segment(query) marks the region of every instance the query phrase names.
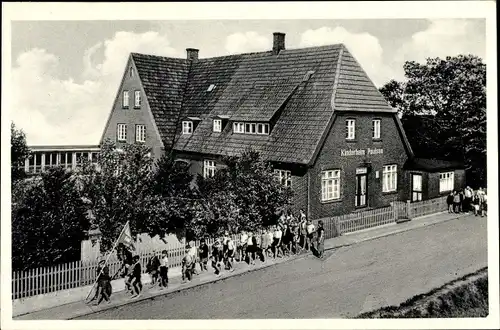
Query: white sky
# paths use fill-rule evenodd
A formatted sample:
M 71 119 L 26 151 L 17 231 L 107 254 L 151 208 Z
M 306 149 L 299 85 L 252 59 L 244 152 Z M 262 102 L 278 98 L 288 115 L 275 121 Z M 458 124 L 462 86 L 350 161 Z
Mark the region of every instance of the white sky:
M 11 120 L 27 134 L 28 145 L 53 144 L 97 144 L 101 135 L 115 96 L 126 60 L 130 52 L 136 52 L 185 58 L 185 48 L 192 47 L 200 49 L 200 57 L 210 57 L 252 51 L 263 51 L 271 49 L 273 32 L 286 32 L 286 48 L 292 48 L 339 43 L 344 42 L 378 87 L 391 79 L 403 80 L 403 63 L 408 60 L 423 61 L 428 57 L 442 57 L 463 54 L 474 54 L 486 60 L 485 19 L 327 19 L 309 20 L 194 20 L 144 21 L 18 21 L 11 24 L 12 105 Z

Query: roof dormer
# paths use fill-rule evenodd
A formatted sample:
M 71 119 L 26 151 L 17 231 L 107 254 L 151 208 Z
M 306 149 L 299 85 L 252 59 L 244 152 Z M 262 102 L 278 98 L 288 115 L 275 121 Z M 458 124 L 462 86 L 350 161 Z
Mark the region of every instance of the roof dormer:
M 197 117 L 185 117 L 182 121 L 182 133 L 183 135 L 187 135 L 192 134 L 198 125 L 201 121 L 201 118 Z
M 229 121 L 230 116 L 226 115 L 217 115 L 213 120 L 213 132 L 222 132 L 225 128 L 227 124 Z

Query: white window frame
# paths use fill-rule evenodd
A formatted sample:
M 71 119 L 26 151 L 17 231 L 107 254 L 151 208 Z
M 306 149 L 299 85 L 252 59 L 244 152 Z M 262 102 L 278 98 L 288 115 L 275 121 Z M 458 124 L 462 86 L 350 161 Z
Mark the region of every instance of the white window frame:
M 134 127 L 136 128 L 135 131 L 136 139 L 135 137 L 136 142 L 140 142 L 144 143 L 146 140 L 146 129 L 145 125 L 141 124 L 138 124 Z
M 203 169 L 203 177 L 206 178 L 213 177 L 215 173 L 216 167 L 215 161 L 211 160 L 204 160 Z
M 346 119 L 346 133 L 347 131 L 346 138 L 348 140 L 354 140 L 355 138 L 355 127 L 356 129 L 355 121 L 356 123 L 355 119 Z
M 397 171 L 397 165 L 393 164 L 391 165 L 387 165 L 383 167 L 382 180 L 382 191 L 385 192 L 393 192 L 397 191 L 398 176 Z
M 282 185 L 286 187 L 291 187 L 292 185 L 292 180 L 291 171 L 287 170 L 275 169 L 274 172 L 276 174 L 277 178 Z
M 138 90 L 137 89 L 134 93 L 134 106 L 135 108 L 139 108 L 141 105 L 141 92 Z
M 452 171 L 450 172 L 443 172 L 439 173 L 439 189 L 440 193 L 452 191 L 454 190 L 454 172 Z
M 124 124 L 121 123 L 117 124 L 117 141 L 124 142 L 128 141 L 127 140 L 127 124 Z
M 222 130 L 222 120 L 220 119 L 214 119 L 213 122 L 213 132 L 221 132 Z
M 336 200 L 340 200 L 340 182 L 341 174 L 339 169 L 334 170 L 327 170 L 321 172 L 321 201 L 324 202 Z
M 182 121 L 182 134 L 184 135 L 188 134 L 192 134 L 193 130 L 193 122 L 191 121 Z
M 129 91 L 123 91 L 122 96 L 122 107 L 125 108 L 129 108 L 130 104 L 130 98 Z
M 245 127 L 244 123 L 240 122 L 234 122 L 233 125 L 233 133 L 244 134 L 245 132 Z
M 381 120 L 379 119 L 374 119 L 372 122 L 372 138 L 375 139 L 380 139 L 381 137 Z

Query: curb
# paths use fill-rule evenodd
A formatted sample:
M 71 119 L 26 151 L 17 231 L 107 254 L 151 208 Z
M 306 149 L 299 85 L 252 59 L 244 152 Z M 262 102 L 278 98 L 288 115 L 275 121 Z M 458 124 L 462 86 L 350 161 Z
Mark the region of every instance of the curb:
M 300 259 L 311 255 L 309 254 L 303 254 L 301 255 L 297 255 L 293 257 L 290 257 L 279 262 L 265 264 L 236 273 L 237 272 L 230 273 L 226 273 L 226 275 L 221 277 L 199 282 L 184 286 L 179 287 L 171 291 L 159 292 L 155 293 L 150 296 L 142 297 L 138 299 L 131 301 L 124 301 L 111 306 L 104 307 L 97 310 L 88 311 L 79 313 L 66 319 L 71 320 L 83 316 L 88 315 L 118 308 L 125 305 L 130 305 L 149 300 L 153 300 L 157 297 L 175 293 L 189 289 L 192 289 L 210 283 L 214 283 L 230 278 L 260 270 L 281 264 L 287 262 Z M 91 308 L 89 305 L 88 307 L 90 310 Z
M 230 273 L 226 273 L 220 277 L 201 281 L 197 283 L 190 283 L 186 285 L 182 285 L 170 291 L 159 291 L 147 296 L 141 297 L 135 300 L 127 300 L 108 306 L 105 305 L 101 308 L 94 310 L 90 305 L 85 305 L 87 309 L 76 313 L 65 319 L 69 320 L 88 315 L 118 308 L 123 306 L 155 299 L 160 296 L 163 296 L 194 288 L 211 283 L 215 283 L 230 278 L 275 266 L 287 262 L 302 259 L 313 256 L 311 253 L 303 253 L 305 254 L 294 255 L 276 262 L 271 263 L 261 264 L 258 266 L 246 269 L 243 271 Z M 463 214 L 451 218 L 438 221 L 431 223 L 423 223 L 411 228 L 403 228 L 369 237 L 362 238 L 351 242 L 341 244 L 328 247 L 325 246 L 325 251 L 328 251 L 351 246 L 363 242 L 365 242 L 421 228 L 435 225 L 458 219 L 467 215 Z M 421 217 L 420 216 L 419 220 L 444 213 L 444 212 Z M 33 313 L 26 313 L 15 317 L 26 315 Z M 380 228 L 381 227 L 376 227 L 373 229 Z

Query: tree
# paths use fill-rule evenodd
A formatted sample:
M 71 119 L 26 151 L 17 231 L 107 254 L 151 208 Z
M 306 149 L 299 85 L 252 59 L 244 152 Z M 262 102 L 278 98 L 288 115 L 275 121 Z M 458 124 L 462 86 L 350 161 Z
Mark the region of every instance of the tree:
M 402 121 L 409 140 L 417 156 L 432 158 L 445 158 L 463 161 L 466 166 L 467 180 L 472 186 L 484 185 L 486 181 L 486 66 L 479 57 L 471 55 L 460 55 L 455 57 L 437 58 L 428 58 L 426 64 L 421 64 L 411 61 L 405 63 L 404 68 L 407 81 L 404 83 L 391 81 L 380 89 L 390 104 L 398 109 L 402 114 Z
M 18 202 L 13 206 L 12 215 L 12 261 L 14 269 L 26 269 L 79 260 L 80 256 L 80 246 L 89 225 L 85 212 L 85 207 L 77 189 L 72 174 L 61 168 L 52 168 L 42 174 L 41 178 L 32 180 L 22 185 L 20 194 L 16 194 Z
M 115 143 L 108 140 L 102 144 L 98 157 L 98 161 L 96 165 L 85 162 L 79 174 L 80 187 L 82 195 L 89 201 L 89 209 L 93 214 L 92 228 L 99 228 L 102 234 L 100 246 L 102 252 L 109 251 L 117 238 L 126 222 L 129 221 L 131 232 L 133 236 L 144 232 L 150 222 L 155 220 L 161 210 L 162 205 L 157 197 L 152 194 L 153 160 L 150 156 L 149 148 L 140 144 L 125 144 L 122 149 L 117 149 Z
M 258 152 L 248 149 L 239 156 L 226 157 L 223 159 L 224 167 L 216 171 L 214 176 L 210 178 L 198 178 L 198 187 L 202 205 L 197 206 L 198 212 L 194 220 L 195 223 L 202 223 L 202 219 L 206 219 L 203 229 L 210 233 L 219 234 L 223 229 L 235 233 L 245 230 L 256 230 L 271 224 L 275 224 L 278 218 L 278 211 L 291 204 L 292 192 L 290 188 L 282 186 L 277 180 L 270 163 L 263 160 Z
M 26 174 L 24 168 L 25 159 L 29 157 L 29 149 L 27 145 L 25 133 L 21 130 L 16 128 L 15 124 L 12 121 L 11 126 L 11 179 L 12 183 L 18 180 L 26 177 Z

